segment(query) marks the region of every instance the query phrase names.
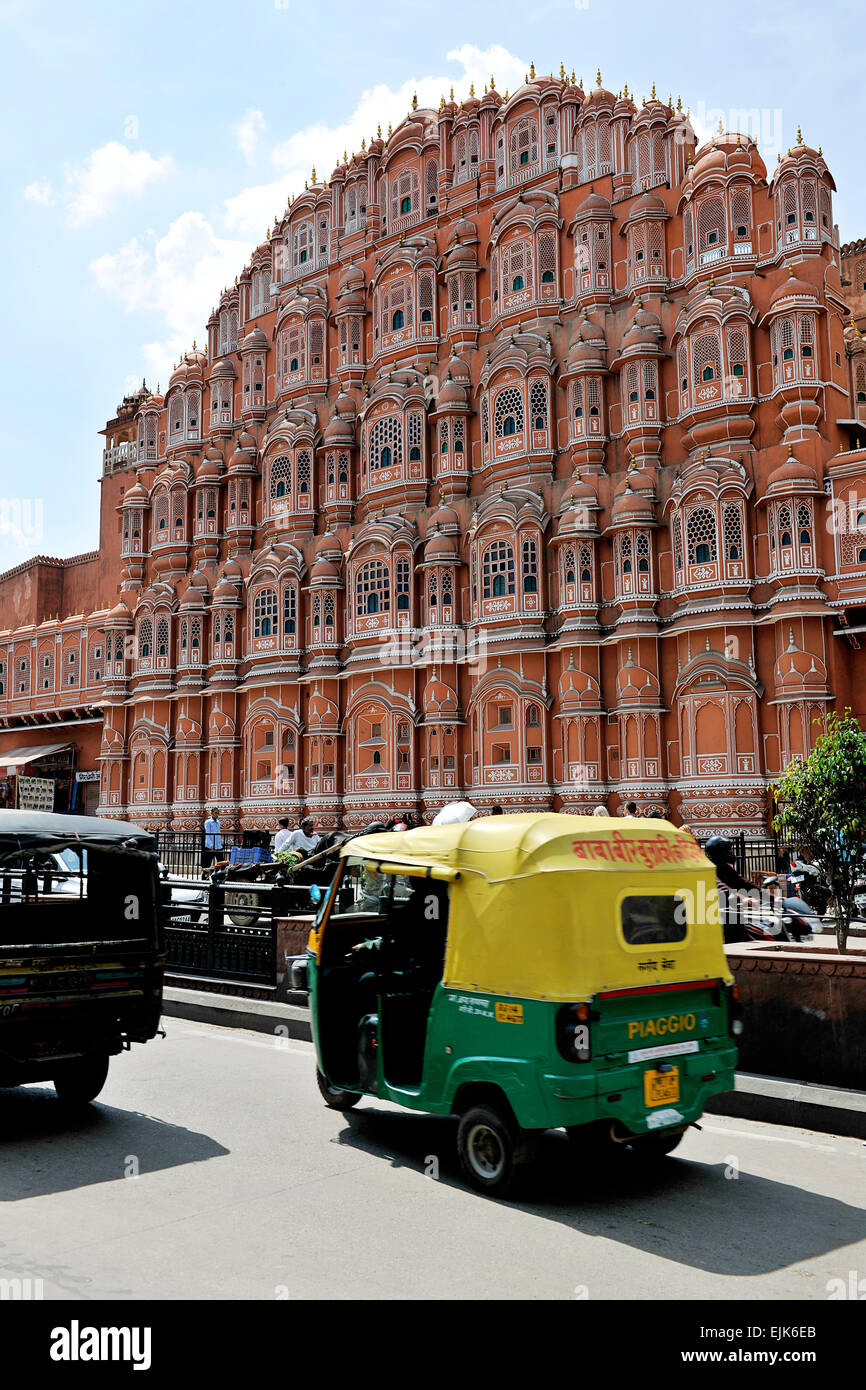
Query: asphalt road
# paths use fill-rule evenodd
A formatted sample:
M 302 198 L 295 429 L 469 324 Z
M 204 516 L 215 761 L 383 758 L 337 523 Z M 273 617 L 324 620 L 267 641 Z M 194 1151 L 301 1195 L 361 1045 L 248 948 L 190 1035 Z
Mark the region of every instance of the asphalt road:
M 513 1204 L 485 1198 L 463 1187 L 454 1156 L 455 1122 L 411 1114 L 377 1101 L 364 1101 L 347 1117 L 327 1109 L 317 1095 L 312 1045 L 167 1018 L 168 1035 L 115 1060 L 100 1100 L 71 1125 L 63 1119 L 52 1089 L 38 1085 L 0 1093 L 0 1278 L 42 1278 L 45 1299 L 548 1298 L 826 1300 L 830 1281 L 866 1271 L 866 1192 L 863 1142 L 711 1115 L 652 1176 L 636 1171 L 587 1185 L 564 1133 L 546 1134 L 533 1180 L 523 1199 Z

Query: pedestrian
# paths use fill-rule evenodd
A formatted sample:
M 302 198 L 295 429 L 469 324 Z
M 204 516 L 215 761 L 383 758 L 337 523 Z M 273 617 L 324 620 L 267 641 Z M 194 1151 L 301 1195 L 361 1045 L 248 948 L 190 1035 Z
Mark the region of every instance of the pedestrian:
M 202 851 L 202 867 L 207 868 L 212 864 L 222 846 L 221 826 L 218 815 L 218 811 L 215 807 L 211 809 L 210 816 L 204 823 L 204 841 Z
M 282 848 L 293 850 L 300 850 L 309 855 L 314 851 L 319 843 L 320 837 L 315 831 L 313 819 L 309 816 L 301 820 L 299 828 L 291 833 Z
M 284 817 L 279 819 L 278 824 L 278 828 L 274 840 L 274 853 L 278 853 L 285 848 L 288 841 L 291 837 L 291 832 L 289 828 L 289 820 Z
M 496 804 L 491 808 L 490 813 L 491 816 L 503 815 L 504 813 L 503 809 L 501 805 Z
M 609 813 L 607 807 L 602 804 L 598 804 L 594 809 L 592 813 L 594 817 L 607 817 Z
M 638 809 L 636 803 L 631 801 L 626 804 L 626 809 L 625 818 L 632 819 L 638 818 Z

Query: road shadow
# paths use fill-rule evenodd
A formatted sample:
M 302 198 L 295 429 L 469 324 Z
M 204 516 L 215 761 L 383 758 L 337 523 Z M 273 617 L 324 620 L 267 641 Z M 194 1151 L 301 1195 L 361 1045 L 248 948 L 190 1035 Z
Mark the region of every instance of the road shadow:
M 843 1201 L 809 1192 L 789 1183 L 741 1172 L 737 1180 L 726 1178 L 726 1165 L 670 1156 L 652 1168 L 630 1153 L 604 1171 L 581 1167 L 579 1152 L 562 1130 L 543 1133 L 535 1165 L 528 1170 L 522 1190 L 506 1204 L 543 1220 L 557 1222 L 585 1235 L 599 1237 L 714 1274 L 741 1277 L 757 1276 L 805 1262 L 866 1239 L 866 1212 Z M 395 1166 L 413 1169 L 430 1181 L 431 1157 L 438 1161 L 438 1181 L 466 1188 L 456 1156 L 456 1121 L 452 1118 L 367 1109 L 345 1113 L 346 1126 L 336 1141 L 381 1157 Z M 479 1193 L 478 1201 L 502 1201 Z
M 139 1113 L 96 1102 L 76 1110 L 64 1109 L 51 1087 L 33 1086 L 0 1090 L 0 1202 L 14 1201 L 82 1188 L 136 1174 L 141 1175 L 227 1155 L 229 1150 L 206 1135 Z

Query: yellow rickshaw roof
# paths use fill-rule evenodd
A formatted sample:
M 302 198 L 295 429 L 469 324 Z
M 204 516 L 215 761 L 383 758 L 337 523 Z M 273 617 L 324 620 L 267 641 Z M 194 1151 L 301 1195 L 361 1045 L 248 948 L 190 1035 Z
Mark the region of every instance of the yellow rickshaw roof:
M 357 837 L 343 845 L 341 855 L 381 861 L 443 865 L 481 874 L 492 883 L 533 873 L 584 870 L 634 871 L 683 869 L 704 870 L 713 868 L 690 833 L 660 820 L 583 816 L 554 813 L 530 813 L 487 817 L 445 826 L 424 826 L 408 831 L 390 831 Z

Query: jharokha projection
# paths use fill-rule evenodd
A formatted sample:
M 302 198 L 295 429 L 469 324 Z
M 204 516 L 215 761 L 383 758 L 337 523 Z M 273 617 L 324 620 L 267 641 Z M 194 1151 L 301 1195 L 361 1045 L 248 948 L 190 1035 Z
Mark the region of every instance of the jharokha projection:
M 766 833 L 772 779 L 813 744 L 830 708 L 866 713 L 866 448 L 866 350 L 854 311 L 866 308 L 866 246 L 840 247 L 828 164 L 801 136 L 769 173 L 751 136 L 722 130 L 699 146 L 682 104 L 632 96 L 532 72 L 521 89 L 418 108 L 288 201 L 163 387 L 128 396 L 105 428 L 99 551 L 65 560 L 37 557 L 0 578 L 0 776 L 10 749 L 69 746 L 91 810 L 151 827 L 198 828 L 214 805 L 224 829 L 260 827 L 309 813 L 320 827 L 355 826 L 409 808 L 429 818 L 450 799 L 515 810 L 656 809 L 694 828 Z

